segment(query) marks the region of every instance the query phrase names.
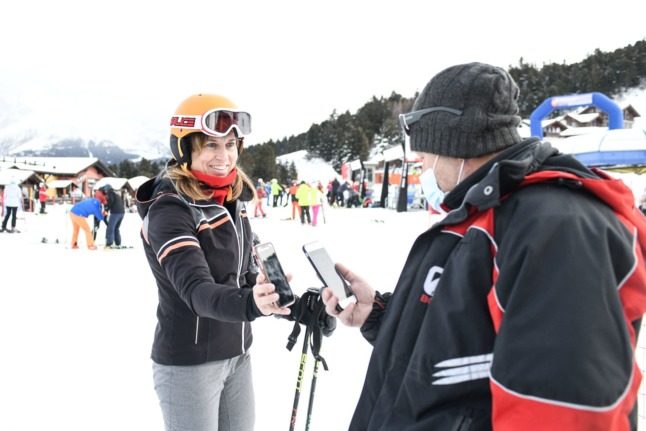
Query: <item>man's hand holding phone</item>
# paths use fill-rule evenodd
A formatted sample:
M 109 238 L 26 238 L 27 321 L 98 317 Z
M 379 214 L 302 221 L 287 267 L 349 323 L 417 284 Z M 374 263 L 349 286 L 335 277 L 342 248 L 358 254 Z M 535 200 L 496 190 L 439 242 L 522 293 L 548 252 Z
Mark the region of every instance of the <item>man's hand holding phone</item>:
M 319 278 L 326 288 L 330 289 L 334 294 L 338 301 L 337 307 L 337 311 L 342 311 L 347 305 L 356 301 L 356 298 L 347 282 L 336 269 L 333 261 L 322 243 L 318 241 L 314 241 L 303 246 L 302 248 L 309 261 L 315 270 Z
M 366 321 L 372 310 L 375 294 L 375 290 L 363 279 L 352 272 L 347 268 L 339 263 L 334 266 L 341 276 L 348 282 L 353 293 L 356 298 L 356 302 L 348 304 L 342 311 L 338 311 L 339 298 L 335 296 L 331 289 L 322 289 L 321 297 L 326 306 L 326 312 L 330 315 L 337 317 L 341 322 L 347 326 L 361 327 Z

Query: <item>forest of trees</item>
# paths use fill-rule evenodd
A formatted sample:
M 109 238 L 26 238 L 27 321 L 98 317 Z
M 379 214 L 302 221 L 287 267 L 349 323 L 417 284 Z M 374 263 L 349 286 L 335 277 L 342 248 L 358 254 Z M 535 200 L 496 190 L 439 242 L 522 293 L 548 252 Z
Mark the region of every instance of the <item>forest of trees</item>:
M 127 160 L 124 160 L 117 164 L 111 165 L 109 166 L 118 178 L 130 178 L 142 175 L 151 178 L 158 174 L 165 165 L 166 160 L 152 161 L 142 158 L 139 162 L 135 162 Z
M 276 178 L 283 182 L 295 178 L 294 166 L 283 166 L 275 162 L 277 156 L 305 149 L 312 156 L 321 157 L 339 171 L 343 163 L 357 159 L 365 160 L 373 147 L 377 145 L 391 146 L 402 143 L 403 138 L 398 123 L 398 114 L 410 111 L 416 95 L 408 98 L 393 92 L 389 97 L 374 97 L 353 114 L 348 111 L 340 114 L 334 111 L 329 118 L 298 135 L 270 141 L 247 147 L 240 159 L 241 166 L 251 178 Z M 520 115 L 525 118 L 548 97 L 577 93 L 600 92 L 612 97 L 627 89 L 642 86 L 646 81 L 646 39 L 608 53 L 597 50 L 581 62 L 572 64 L 544 64 L 540 67 L 527 63 L 521 58 L 517 66 L 510 66 L 508 70 L 520 87 Z M 126 172 L 149 176 L 163 166 L 163 162 L 155 163 L 143 159 L 140 163 L 124 162 L 113 168 L 123 177 L 131 177 Z

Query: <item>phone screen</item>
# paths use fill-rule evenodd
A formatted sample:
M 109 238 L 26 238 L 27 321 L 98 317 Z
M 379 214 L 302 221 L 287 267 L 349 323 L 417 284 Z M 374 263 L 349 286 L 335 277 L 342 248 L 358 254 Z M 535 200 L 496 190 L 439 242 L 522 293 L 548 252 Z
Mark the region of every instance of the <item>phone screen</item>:
M 341 302 L 349 298 L 354 298 L 352 291 L 346 282 L 337 271 L 331 258 L 322 244 L 315 242 L 303 246 L 303 250 L 312 264 L 321 280 L 327 287 L 331 288 L 335 295 Z
M 273 245 L 270 243 L 263 243 L 265 244 L 260 244 L 255 247 L 256 253 L 259 259 L 261 267 L 267 279 L 274 285 L 279 296 L 278 306 L 282 307 L 288 306 L 293 303 L 295 299 L 294 295 L 290 287 L 285 274 L 279 261 Z

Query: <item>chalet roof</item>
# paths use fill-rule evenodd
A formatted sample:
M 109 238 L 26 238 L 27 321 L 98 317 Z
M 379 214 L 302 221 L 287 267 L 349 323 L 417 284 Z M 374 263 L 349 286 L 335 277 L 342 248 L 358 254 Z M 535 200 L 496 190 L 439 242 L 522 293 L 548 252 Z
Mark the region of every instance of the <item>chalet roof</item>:
M 14 167 L 25 170 L 32 170 L 39 173 L 58 175 L 75 175 L 93 166 L 103 174 L 109 176 L 114 175 L 109 167 L 97 158 L 93 157 L 9 157 L 5 156 L 0 159 L 0 169 L 5 169 L 10 167 Z
M 135 190 L 133 188 L 126 178 L 110 177 L 105 177 L 100 179 L 94 184 L 93 189 L 96 190 L 105 185 L 109 185 L 115 190 L 120 190 L 125 189 L 131 192 Z
M 5 169 L 0 171 L 0 185 L 4 186 L 11 183 L 12 180 L 16 182 L 17 184 L 21 184 L 30 180 L 29 182 L 36 184 L 42 180 L 34 171 L 27 170 L 13 169 Z
M 570 113 L 565 116 L 569 117 L 582 124 L 589 123 L 597 119 L 600 115 L 600 113 L 596 112 L 593 112 L 589 113 L 584 113 L 576 114 Z
M 640 116 L 639 112 L 636 109 L 632 104 L 626 101 L 618 102 L 618 105 L 623 112 L 630 111 L 635 116 Z M 601 113 L 606 113 L 598 108 L 599 107 L 593 106 L 586 106 L 578 108 L 575 113 L 586 114 L 601 111 Z
M 543 128 L 554 125 L 560 126 L 563 129 L 567 129 L 568 127 L 569 126 L 562 121 L 564 117 L 565 116 L 563 116 L 555 118 L 542 120 L 541 123 L 541 127 Z
M 634 106 L 633 105 L 628 103 L 629 102 L 625 102 L 622 104 L 620 104 L 620 106 L 623 112 L 629 111 L 632 113 L 633 117 L 639 117 L 641 116 Z

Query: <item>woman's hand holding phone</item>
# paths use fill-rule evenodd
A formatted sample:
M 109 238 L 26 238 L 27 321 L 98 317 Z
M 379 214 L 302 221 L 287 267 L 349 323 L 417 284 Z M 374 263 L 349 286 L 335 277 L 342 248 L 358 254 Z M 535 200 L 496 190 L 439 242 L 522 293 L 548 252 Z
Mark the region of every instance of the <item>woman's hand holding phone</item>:
M 341 322 L 347 326 L 359 327 L 363 325 L 372 311 L 373 304 L 375 296 L 375 290 L 362 278 L 356 275 L 346 267 L 340 264 L 336 264 L 335 266 L 340 275 L 348 282 L 353 293 L 356 298 L 356 302 L 348 304 L 342 311 L 338 311 L 337 306 L 339 300 L 329 288 L 323 289 L 321 297 L 325 305 L 326 312 L 330 315 L 337 317 Z
M 262 272 L 257 275 L 256 283 L 253 288 L 253 297 L 256 305 L 263 315 L 267 316 L 272 314 L 287 315 L 291 313 L 290 309 L 286 307 L 282 308 L 278 306 L 279 295 L 275 291 L 275 286 L 265 278 L 264 274 Z M 288 281 L 291 281 L 291 273 L 286 275 Z

